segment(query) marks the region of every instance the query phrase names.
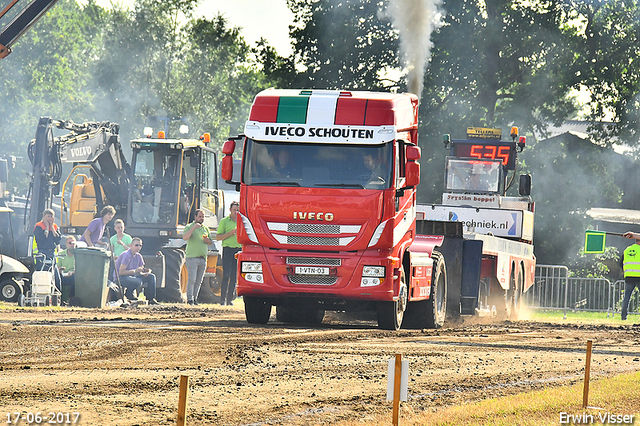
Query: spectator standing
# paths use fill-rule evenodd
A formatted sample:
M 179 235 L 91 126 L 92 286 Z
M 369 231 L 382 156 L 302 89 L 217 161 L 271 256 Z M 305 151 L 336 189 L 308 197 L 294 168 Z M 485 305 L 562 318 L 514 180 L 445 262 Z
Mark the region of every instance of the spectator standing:
M 100 217 L 93 219 L 87 227 L 87 228 L 79 240 L 85 243 L 89 247 L 94 247 L 99 242 L 103 235 L 107 223 L 111 221 L 115 215 L 116 211 L 114 207 L 108 205 L 103 208 L 100 213 Z
M 132 237 L 124 232 L 125 228 L 124 220 L 118 218 L 114 223 L 114 228 L 117 233 L 110 238 L 110 246 L 113 253 L 115 260 L 125 251 L 129 249 L 132 242 Z
M 206 266 L 208 251 L 208 246 L 214 242 L 209 238 L 210 230 L 204 224 L 205 215 L 203 210 L 197 209 L 195 212 L 194 221 L 184 227 L 183 239 L 187 241 L 186 252 L 186 263 L 188 275 L 187 292 L 187 303 L 191 305 L 196 305 Z
M 34 236 L 38 252 L 36 256 L 36 270 L 51 270 L 54 274 L 56 286 L 61 290 L 61 279 L 58 271 L 55 265 L 55 256 L 61 237 L 57 226 L 54 222 L 54 212 L 50 209 L 44 209 L 42 220 L 35 225 L 34 230 Z
M 221 220 L 218 226 L 216 239 L 222 242 L 222 249 L 223 277 L 221 287 L 221 296 L 220 305 L 231 305 L 235 297 L 235 292 L 237 277 L 237 263 L 236 254 L 241 250 L 241 246 L 237 240 L 237 215 L 239 207 L 239 203 L 234 201 L 230 205 L 230 214 Z
M 134 291 L 144 286 L 144 295 L 150 305 L 157 305 L 160 303 L 156 301 L 156 278 L 150 269 L 145 268 L 142 255 L 139 253 L 142 247 L 142 240 L 138 237 L 133 238 L 129 249 L 122 253 L 117 259 L 115 268 L 119 277 L 120 284 L 125 290 L 125 296 L 131 300 L 135 300 Z
M 623 298 L 621 320 L 627 320 L 628 308 L 631 296 L 636 287 L 640 288 L 640 234 L 631 232 L 626 232 L 623 237 L 635 240 L 634 244 L 628 246 L 625 250 L 621 261 L 624 273 L 625 285 L 624 300 Z

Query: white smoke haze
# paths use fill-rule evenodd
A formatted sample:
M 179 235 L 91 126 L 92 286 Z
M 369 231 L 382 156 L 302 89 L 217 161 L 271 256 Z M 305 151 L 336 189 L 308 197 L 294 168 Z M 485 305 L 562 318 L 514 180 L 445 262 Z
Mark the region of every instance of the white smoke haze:
M 442 26 L 442 13 L 438 10 L 443 0 L 390 0 L 385 13 L 391 20 L 394 27 L 399 32 L 400 44 L 400 53 L 407 71 L 408 91 L 420 97 L 422 93 L 424 73 L 428 63 L 433 45 L 430 38 L 432 32 Z

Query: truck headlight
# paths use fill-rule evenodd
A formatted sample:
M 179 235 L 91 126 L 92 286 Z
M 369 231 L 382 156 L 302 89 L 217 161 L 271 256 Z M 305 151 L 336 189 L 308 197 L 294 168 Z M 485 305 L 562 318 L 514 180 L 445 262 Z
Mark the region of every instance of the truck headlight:
M 360 287 L 366 287 L 377 286 L 383 283 L 386 271 L 386 268 L 383 266 L 374 266 L 364 265 L 363 269 Z
M 241 267 L 241 272 L 244 273 L 262 273 L 262 266 L 261 262 L 242 262 Z
M 383 266 L 364 266 L 363 269 L 362 276 L 365 277 L 385 277 L 385 267 Z

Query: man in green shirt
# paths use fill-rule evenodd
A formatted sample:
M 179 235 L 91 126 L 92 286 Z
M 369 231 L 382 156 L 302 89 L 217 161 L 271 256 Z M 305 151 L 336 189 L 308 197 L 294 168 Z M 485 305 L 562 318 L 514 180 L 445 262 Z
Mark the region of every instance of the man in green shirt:
M 239 207 L 238 202 L 233 201 L 230 206 L 230 214 L 221 220 L 218 226 L 216 239 L 222 242 L 222 249 L 223 277 L 221 285 L 221 305 L 231 305 L 235 297 L 235 292 L 237 277 L 237 263 L 236 254 L 241 250 L 241 246 L 237 241 L 237 215 Z
M 195 212 L 195 217 L 193 222 L 184 227 L 183 239 L 187 241 L 186 252 L 186 265 L 188 274 L 187 293 L 187 303 L 191 305 L 198 305 L 197 300 L 206 267 L 208 252 L 208 246 L 214 242 L 209 238 L 210 230 L 203 224 L 205 215 L 203 210 L 197 209 Z
M 57 264 L 62 276 L 62 290 L 65 301 L 75 296 L 75 257 L 73 251 L 75 248 L 76 240 L 74 236 L 71 235 L 66 237 L 65 243 L 66 249 L 58 252 L 57 257 Z
M 113 253 L 114 259 L 116 259 L 123 253 L 130 248 L 132 241 L 132 237 L 124 232 L 125 228 L 124 220 L 118 218 L 114 223 L 114 227 L 116 234 L 110 237 L 110 241 L 111 249 Z

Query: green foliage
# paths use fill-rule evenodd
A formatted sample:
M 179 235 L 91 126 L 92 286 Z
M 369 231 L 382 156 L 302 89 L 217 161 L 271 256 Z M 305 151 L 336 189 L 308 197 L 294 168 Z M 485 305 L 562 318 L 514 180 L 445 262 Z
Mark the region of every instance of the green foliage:
M 26 192 L 28 181 L 25 177 L 30 166 L 26 156 L 27 143 L 34 137 L 39 116 L 78 122 L 89 121 L 109 121 L 119 123 L 121 139 L 126 150 L 130 139 L 140 137 L 149 116 L 184 117 L 189 121 L 192 138 L 210 131 L 214 146 L 222 143 L 227 136 L 241 132 L 252 99 L 256 92 L 272 84 L 251 58 L 251 51 L 241 36 L 239 28 L 231 28 L 223 17 L 217 17 L 212 20 L 192 19 L 198 0 L 138 0 L 131 11 L 117 5 L 105 10 L 92 2 L 80 7 L 74 0 L 61 0 L 14 45 L 14 52 L 0 62 L 0 151 L 18 156 L 18 169 L 11 173 L 9 187 L 17 186 L 20 192 Z M 177 136 L 177 123 L 169 126 L 169 137 Z
M 398 87 L 398 82 L 389 80 L 384 71 L 398 68 L 398 39 L 389 19 L 382 14 L 386 1 L 352 0 L 287 0 L 288 6 L 294 13 L 294 26 L 290 33 L 293 40 L 295 62 L 304 68 L 297 76 L 294 86 L 306 88 L 379 90 Z
M 593 121 L 591 128 L 594 139 L 603 145 L 609 146 L 618 138 L 631 144 L 638 144 L 638 122 L 640 118 L 640 103 L 638 97 L 640 90 L 640 61 L 638 61 L 640 54 L 640 8 L 637 0 L 604 2 L 597 0 L 572 0 L 560 2 L 566 19 L 566 24 L 573 23 L 578 41 L 572 45 L 575 57 L 574 66 L 568 70 L 572 73 L 579 83 L 588 89 L 590 93 L 589 111 L 588 118 Z M 612 127 L 598 122 L 609 119 L 608 112 L 614 112 Z
M 611 205 L 619 201 L 620 191 L 614 182 L 615 167 L 607 162 L 606 150 L 594 145 L 587 140 L 571 135 L 562 135 L 545 141 L 531 143 L 520 155 L 533 177 L 532 193 L 536 201 L 534 231 L 535 252 L 539 263 L 548 264 L 564 264 L 584 245 L 584 232 L 592 221 L 585 214 L 588 209 L 594 206 Z
M 606 247 L 604 253 L 600 254 L 584 254 L 583 248 L 573 257 L 569 261 L 568 265 L 571 275 L 586 278 L 607 278 L 613 282 L 619 278 L 620 269 L 618 265 L 620 255 L 617 248 L 613 247 Z

